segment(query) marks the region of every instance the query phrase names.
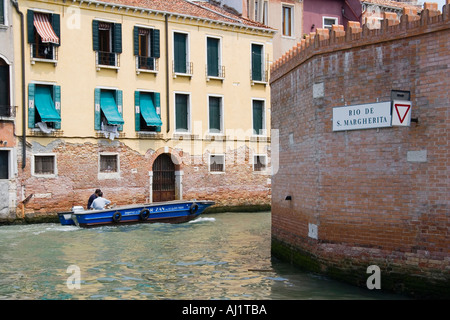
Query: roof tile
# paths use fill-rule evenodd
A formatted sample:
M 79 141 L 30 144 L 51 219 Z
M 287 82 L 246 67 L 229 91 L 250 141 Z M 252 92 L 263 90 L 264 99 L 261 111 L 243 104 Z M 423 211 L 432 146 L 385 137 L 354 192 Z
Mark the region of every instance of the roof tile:
M 159 11 L 191 16 L 200 18 L 207 19 L 229 23 L 245 25 L 247 26 L 272 30 L 272 29 L 258 22 L 250 20 L 229 12 L 219 7 L 207 2 L 200 1 L 196 2 L 183 0 L 99 0 L 99 2 L 143 8 Z

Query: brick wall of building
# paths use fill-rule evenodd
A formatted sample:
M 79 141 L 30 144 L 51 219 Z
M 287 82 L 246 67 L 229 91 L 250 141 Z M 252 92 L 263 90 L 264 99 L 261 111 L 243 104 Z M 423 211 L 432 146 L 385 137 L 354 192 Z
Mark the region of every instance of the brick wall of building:
M 168 148 L 150 149 L 144 154 L 139 153 L 120 141 L 101 139 L 77 143 L 62 139 L 54 139 L 45 146 L 35 141 L 29 141 L 27 145 L 27 165 L 23 171 L 19 169 L 17 199 L 24 199 L 33 194 L 26 206 L 25 213 L 27 218 L 43 216 L 51 216 L 58 212 L 70 210 L 74 206 L 86 206 L 89 197 L 97 187 L 102 190 L 105 197 L 118 205 L 125 205 L 135 203 L 148 203 L 150 199 L 150 176 L 154 160 L 162 153 L 170 154 L 175 166 L 175 171 L 181 174 L 182 199 L 194 199 L 211 200 L 216 201 L 215 210 L 237 210 L 249 206 L 270 209 L 270 171 L 254 172 L 251 160 L 251 150 L 247 147 L 226 151 L 225 173 L 210 173 L 208 167 L 209 151 L 205 149 L 203 155 L 193 156 L 183 150 Z M 56 174 L 43 177 L 32 173 L 33 155 L 54 155 L 56 159 Z M 118 154 L 120 177 L 103 178 L 99 173 L 99 154 Z M 22 204 L 17 207 L 17 217 L 22 215 Z M 19 160 L 18 167 L 22 165 Z M 20 147 L 18 152 L 22 152 Z
M 345 33 L 342 26 L 335 26 L 329 35 L 327 30 L 318 30 L 274 63 L 271 74 L 272 129 L 280 129 L 279 169 L 272 181 L 272 250 L 275 255 L 312 270 L 364 286 L 368 277 L 367 268 L 371 265 L 378 265 L 381 270 L 381 288 L 423 296 L 449 297 L 450 273 L 450 150 L 449 146 L 450 124 L 450 70 L 450 4 L 448 0 L 441 14 L 435 4 L 427 4 L 420 17 L 405 10 L 400 22 L 393 16 L 386 14 L 380 30 L 371 30 L 356 23 L 350 23 Z M 332 112 L 335 107 L 390 101 L 392 90 L 410 91 L 413 121 L 409 127 L 398 127 L 332 132 Z M 291 196 L 292 200 L 285 200 L 286 196 Z

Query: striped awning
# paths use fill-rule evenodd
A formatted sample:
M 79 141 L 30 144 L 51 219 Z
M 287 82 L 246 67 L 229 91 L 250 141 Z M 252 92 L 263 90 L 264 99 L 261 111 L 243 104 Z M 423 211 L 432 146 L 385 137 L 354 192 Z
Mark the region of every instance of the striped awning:
M 40 13 L 35 12 L 34 15 L 34 26 L 35 26 L 38 33 L 41 37 L 42 42 L 45 43 L 50 43 L 59 44 L 59 39 L 55 33 L 48 18 L 48 15 Z

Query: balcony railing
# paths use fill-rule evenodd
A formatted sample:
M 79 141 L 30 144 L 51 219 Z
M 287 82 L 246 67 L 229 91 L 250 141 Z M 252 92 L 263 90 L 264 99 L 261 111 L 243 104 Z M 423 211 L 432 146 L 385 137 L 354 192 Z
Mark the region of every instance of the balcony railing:
M 218 66 L 218 70 L 215 72 L 211 72 L 211 70 L 208 70 L 208 65 L 206 65 L 206 78 L 208 82 L 211 79 L 216 79 L 223 80 L 225 77 L 225 66 Z
M 267 84 L 268 82 L 268 71 L 263 69 L 259 70 L 258 69 L 256 73 L 254 70 L 250 70 L 250 77 L 252 84 L 258 83 Z
M 136 65 L 137 73 L 142 72 L 147 72 L 156 73 L 160 70 L 159 69 L 158 59 L 154 58 L 155 57 L 136 56 Z
M 173 73 L 173 77 L 175 78 L 178 76 L 186 76 L 191 77 L 193 74 L 193 62 L 186 62 L 186 66 L 184 66 L 180 67 L 177 63 L 177 67 L 174 60 L 172 66 Z
M 56 64 L 58 60 L 58 46 L 55 45 L 51 43 L 38 43 L 40 44 L 33 43 L 30 47 L 31 63 L 33 64 L 37 61 L 44 62 L 48 62 Z
M 15 115 L 16 107 L 7 105 L 0 105 L 0 117 L 4 117 L 8 118 L 15 117 Z
M 96 62 L 97 70 L 101 68 L 106 68 L 119 69 L 120 65 L 120 58 L 119 60 L 120 55 L 116 53 L 112 52 L 108 52 L 96 51 Z

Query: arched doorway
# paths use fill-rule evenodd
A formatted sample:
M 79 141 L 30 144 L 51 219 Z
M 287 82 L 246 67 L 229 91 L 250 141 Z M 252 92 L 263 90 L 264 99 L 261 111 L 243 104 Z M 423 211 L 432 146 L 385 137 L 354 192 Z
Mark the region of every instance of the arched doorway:
M 175 200 L 175 165 L 172 161 L 170 154 L 165 154 L 165 153 L 158 156 L 154 161 L 152 170 L 153 172 L 153 177 L 152 196 L 153 202 L 157 202 Z

